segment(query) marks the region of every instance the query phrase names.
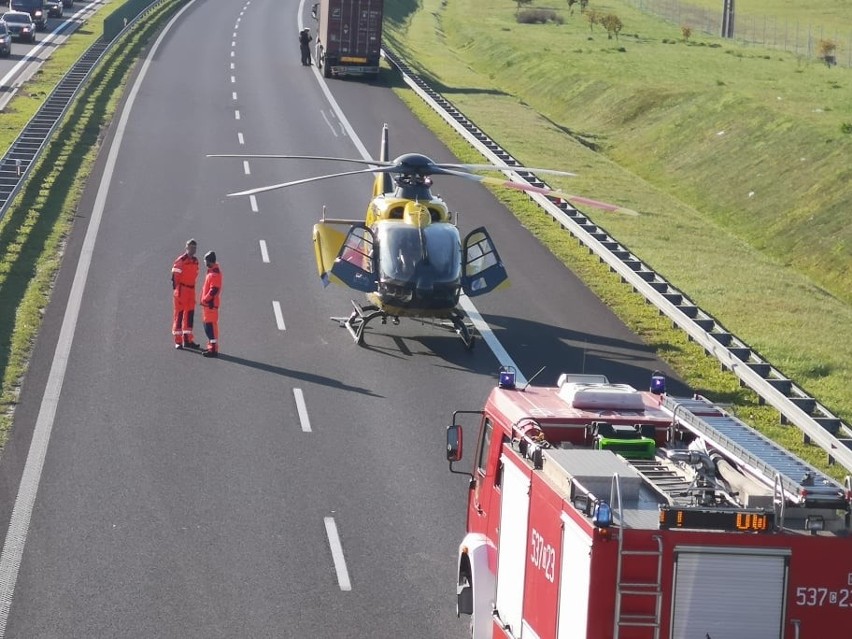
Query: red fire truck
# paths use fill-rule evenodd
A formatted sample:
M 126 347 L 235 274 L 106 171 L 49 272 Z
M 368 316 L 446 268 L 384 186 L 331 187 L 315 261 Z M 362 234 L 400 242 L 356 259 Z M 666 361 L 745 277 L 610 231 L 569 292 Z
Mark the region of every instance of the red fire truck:
M 457 411 L 447 431 L 447 455 L 451 471 L 470 476 L 466 533 L 458 552 L 457 614 L 470 615 L 470 635 L 475 639 L 813 639 L 852 637 L 852 535 L 850 531 L 851 479 L 842 485 L 783 449 L 703 397 L 677 398 L 665 393 L 665 379 L 655 372 L 648 392 L 592 375 L 561 375 L 556 387 L 516 386 L 513 370 L 503 370 L 482 411 Z M 479 429 L 471 473 L 453 469 L 462 456 L 463 423 Z

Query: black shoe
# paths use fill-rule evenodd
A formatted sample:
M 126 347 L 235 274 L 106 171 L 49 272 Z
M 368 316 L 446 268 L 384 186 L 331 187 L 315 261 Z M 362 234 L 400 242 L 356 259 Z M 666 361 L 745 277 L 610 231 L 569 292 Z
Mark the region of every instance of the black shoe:
M 206 350 L 202 352 L 202 356 L 205 357 L 210 358 L 214 358 L 218 357 L 218 351 Z
M 184 346 L 181 344 L 176 344 L 178 343 L 174 344 L 174 348 L 177 350 L 183 350 Z
M 200 345 L 192 341 L 184 341 L 184 345 L 183 343 L 184 348 L 189 348 L 198 350 L 202 349 Z

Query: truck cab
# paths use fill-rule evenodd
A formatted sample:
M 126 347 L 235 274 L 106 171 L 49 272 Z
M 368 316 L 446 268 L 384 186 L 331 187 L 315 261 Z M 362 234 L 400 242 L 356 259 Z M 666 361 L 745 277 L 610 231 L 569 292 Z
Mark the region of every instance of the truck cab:
M 468 475 L 467 531 L 458 548 L 457 615 L 469 615 L 473 638 L 667 639 L 706 638 L 814 639 L 837 635 L 837 628 L 847 628 L 852 605 L 852 536 L 850 532 L 851 479 L 842 485 L 778 446 L 703 397 L 670 397 L 659 373 L 647 392 L 598 376 L 561 375 L 556 387 L 515 387 L 512 371 L 504 371 L 481 410 L 457 411 L 447 431 L 447 457 L 452 472 Z M 478 430 L 469 471 L 455 469 L 463 458 L 464 428 Z

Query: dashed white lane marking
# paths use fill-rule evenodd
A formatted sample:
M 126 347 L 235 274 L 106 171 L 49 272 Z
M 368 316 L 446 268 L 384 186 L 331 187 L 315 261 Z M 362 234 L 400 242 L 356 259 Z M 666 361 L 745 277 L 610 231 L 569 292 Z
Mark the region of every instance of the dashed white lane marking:
M 282 312 L 280 302 L 276 301 L 273 301 L 273 308 L 277 325 L 279 330 L 284 331 L 286 329 Z
M 260 240 L 259 242 L 261 253 L 262 261 L 265 263 L 269 263 L 270 261 L 266 243 L 264 240 Z
M 249 198 L 250 202 L 250 205 L 252 212 L 256 213 L 260 211 L 259 210 L 256 197 L 255 195 L 251 195 Z
M 326 530 L 328 537 L 340 589 L 344 591 L 351 591 L 351 584 L 344 556 L 335 521 L 332 517 L 325 517 L 324 520 Z
M 232 41 L 231 44 L 232 47 L 235 47 L 236 43 L 235 41 Z
M 235 118 L 236 120 L 240 120 L 241 119 L 240 112 L 239 110 L 235 110 Z
M 234 75 L 231 75 L 230 78 L 230 80 L 232 84 L 235 83 L 236 79 Z
M 238 132 L 237 136 L 238 138 L 238 142 L 240 145 L 244 145 L 245 143 L 244 137 L 242 132 Z
M 230 64 L 230 69 L 233 70 L 235 69 L 235 65 L 232 61 Z
M 294 388 L 293 391 L 302 431 L 307 433 L 312 432 L 309 418 L 302 390 L 298 388 Z
M 232 92 L 232 98 L 235 102 L 238 99 L 237 94 L 237 92 Z
M 244 174 L 246 175 L 250 175 L 251 174 L 250 169 L 249 162 L 246 160 L 244 160 L 243 163 Z

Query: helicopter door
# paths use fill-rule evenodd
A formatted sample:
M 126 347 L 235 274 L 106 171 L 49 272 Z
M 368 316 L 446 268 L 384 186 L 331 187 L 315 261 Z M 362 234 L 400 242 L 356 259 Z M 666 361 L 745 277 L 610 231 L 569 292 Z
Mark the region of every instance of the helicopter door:
M 508 276 L 491 239 L 484 227 L 480 227 L 469 233 L 465 238 L 463 244 L 463 262 L 462 285 L 464 291 L 470 298 L 487 293 L 495 289 L 506 281 Z
M 354 225 L 349 231 L 331 269 L 331 273 L 349 287 L 367 293 L 377 291 L 377 280 L 376 271 L 374 267 L 373 250 L 375 239 L 371 230 L 363 225 Z

